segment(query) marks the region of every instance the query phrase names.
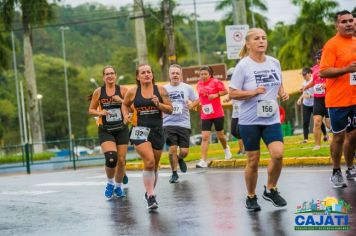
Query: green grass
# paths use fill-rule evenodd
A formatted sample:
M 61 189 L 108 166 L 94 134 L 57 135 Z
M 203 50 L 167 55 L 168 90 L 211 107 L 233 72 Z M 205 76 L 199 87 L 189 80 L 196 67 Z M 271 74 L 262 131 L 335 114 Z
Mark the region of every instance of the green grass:
M 23 159 L 22 155 L 3 155 L 5 156 L 0 156 L 0 164 L 6 164 L 22 162 L 23 160 Z M 55 154 L 50 152 L 44 152 L 42 153 L 34 154 L 33 157 L 33 161 L 37 161 L 46 160 L 52 159 L 50 158 L 56 155 Z
M 302 144 L 303 138 L 301 135 L 296 136 L 290 136 L 284 137 L 284 158 L 293 157 L 326 157 L 330 156 L 329 147 L 329 143 L 323 142 L 321 148 L 316 151 L 312 151 L 313 146 L 314 148 L 314 143 L 312 135 L 310 135 L 309 143 L 305 144 Z M 220 143 L 209 144 L 208 159 L 224 159 L 224 152 Z M 191 146 L 189 154 L 185 159 L 186 162 L 198 160 L 201 158 L 201 146 Z M 233 155 L 233 159 L 245 159 L 246 156 L 237 157 L 238 146 L 237 141 L 230 141 L 229 144 L 231 151 Z M 268 151 L 264 143 L 261 140 L 261 158 L 270 158 Z M 164 152 L 161 159 L 160 164 L 169 164 L 168 153 Z M 131 161 L 140 161 L 140 159 L 138 158 Z

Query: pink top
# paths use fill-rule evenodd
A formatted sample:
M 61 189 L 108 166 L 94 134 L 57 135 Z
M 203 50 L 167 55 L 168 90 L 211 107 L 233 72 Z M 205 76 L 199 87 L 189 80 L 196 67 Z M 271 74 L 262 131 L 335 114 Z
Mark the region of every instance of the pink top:
M 200 112 L 201 116 L 201 119 L 212 119 L 222 117 L 224 116 L 224 113 L 221 102 L 220 97 L 215 98 L 211 100 L 209 100 L 208 95 L 215 94 L 221 91 L 225 91 L 225 88 L 223 83 L 219 80 L 211 77 L 207 80 L 209 81 L 204 82 L 200 79 L 197 84 L 197 89 L 199 96 L 200 102 L 202 107 Z
M 314 86 L 314 97 L 319 97 L 317 98 L 324 97 L 325 97 L 325 87 L 326 79 L 324 78 L 320 78 L 319 74 L 320 68 L 318 64 L 316 64 L 310 69 L 312 69 L 312 73 Z

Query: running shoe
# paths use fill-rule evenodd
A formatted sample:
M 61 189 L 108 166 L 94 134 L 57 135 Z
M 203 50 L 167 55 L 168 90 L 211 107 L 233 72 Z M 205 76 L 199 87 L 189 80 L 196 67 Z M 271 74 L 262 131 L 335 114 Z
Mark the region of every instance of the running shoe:
M 324 143 L 325 142 L 328 142 L 329 140 L 329 136 L 327 135 L 326 134 L 323 138 Z
M 303 144 L 304 144 L 308 142 L 308 140 L 304 140 L 300 143 Z
M 114 193 L 114 189 L 115 185 L 108 183 L 107 183 L 105 191 L 105 196 L 108 200 L 112 198 Z
M 321 147 L 319 145 L 315 145 L 312 150 L 313 151 L 320 150 Z
M 126 196 L 126 194 L 123 188 L 119 187 L 118 187 L 114 189 L 114 193 L 116 197 L 121 198 Z
M 200 160 L 199 163 L 196 164 L 196 168 L 207 168 L 208 166 L 207 162 L 203 160 Z
M 346 172 L 346 176 L 347 180 L 354 180 L 356 177 L 356 170 L 354 165 L 351 169 L 352 170 L 347 169 Z
M 181 172 L 185 173 L 187 170 L 187 166 L 184 160 L 185 159 L 179 158 L 178 157 L 178 161 L 179 167 L 181 171 Z
M 128 177 L 126 173 L 125 174 L 122 181 L 123 184 L 127 184 L 128 182 Z
M 240 156 L 241 156 L 245 155 L 245 151 L 238 151 L 237 155 Z
M 145 193 L 145 196 L 144 196 L 147 203 L 147 208 L 153 210 L 153 209 L 157 209 L 158 207 L 158 202 L 156 200 L 156 196 L 154 195 L 148 197 L 147 193 Z
M 274 188 L 270 189 L 270 192 L 267 192 L 267 189 L 265 185 L 264 187 L 265 189 L 263 194 L 262 197 L 266 200 L 272 202 L 273 205 L 277 207 L 283 207 L 287 205 L 287 203 L 285 199 L 281 196 L 277 189 L 278 188 Z
M 252 198 L 248 196 L 247 195 L 246 201 L 246 205 L 245 205 L 248 211 L 260 211 L 261 209 L 258 203 L 257 202 L 257 197 L 255 194 L 253 198 Z
M 170 177 L 169 183 L 178 183 L 179 182 L 178 178 L 179 180 L 179 176 L 177 175 L 172 174 L 171 179 Z
M 232 153 L 231 153 L 229 145 L 227 145 L 226 149 L 224 149 L 225 156 L 225 160 L 228 160 L 232 158 Z
M 332 183 L 334 188 L 340 188 L 347 187 L 347 185 L 344 180 L 344 179 L 340 170 L 338 171 L 336 171 L 335 174 L 334 173 L 330 179 L 331 184 Z

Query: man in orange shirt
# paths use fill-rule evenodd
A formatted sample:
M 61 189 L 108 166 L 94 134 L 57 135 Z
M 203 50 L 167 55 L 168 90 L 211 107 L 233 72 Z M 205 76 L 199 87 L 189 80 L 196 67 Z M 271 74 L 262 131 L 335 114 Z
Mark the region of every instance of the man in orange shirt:
M 334 136 L 330 147 L 333 164 L 333 174 L 330 180 L 334 187 L 345 187 L 347 186 L 343 178 L 340 168 L 340 161 L 343 151 L 347 166 L 346 176 L 349 180 L 356 178 L 356 170 L 353 164 L 354 155 L 356 143 L 356 39 L 353 35 L 354 31 L 354 19 L 352 15 L 349 11 L 344 10 L 335 14 L 335 23 L 337 34 L 324 45 L 320 67 L 320 77 L 326 78 L 326 91 L 325 102 L 329 113 L 331 124 L 331 129 Z

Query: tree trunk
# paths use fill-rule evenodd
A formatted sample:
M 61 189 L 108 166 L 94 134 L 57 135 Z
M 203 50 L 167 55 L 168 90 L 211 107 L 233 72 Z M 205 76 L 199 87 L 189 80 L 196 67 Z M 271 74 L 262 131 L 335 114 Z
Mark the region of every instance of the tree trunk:
M 163 72 L 162 70 L 164 80 L 169 80 L 168 71 L 168 69 L 169 65 L 177 63 L 175 51 L 174 32 L 173 22 L 172 17 L 170 4 L 170 0 L 164 0 L 163 2 L 164 22 L 164 28 L 166 35 L 166 40 L 167 38 L 166 45 L 166 55 L 163 60 Z
M 147 56 L 147 50 L 146 35 L 144 17 L 143 6 L 143 2 L 138 0 L 134 0 L 134 7 L 135 27 L 135 34 L 137 53 L 137 58 L 138 64 L 144 64 L 148 63 Z
M 39 112 L 39 108 L 37 98 L 37 89 L 33 58 L 32 53 L 32 47 L 30 39 L 30 32 L 25 30 L 24 35 L 24 56 L 25 72 L 25 76 L 27 87 L 28 106 L 30 130 L 32 141 L 34 144 L 34 153 L 43 152 L 42 141 L 42 134 L 41 130 Z

